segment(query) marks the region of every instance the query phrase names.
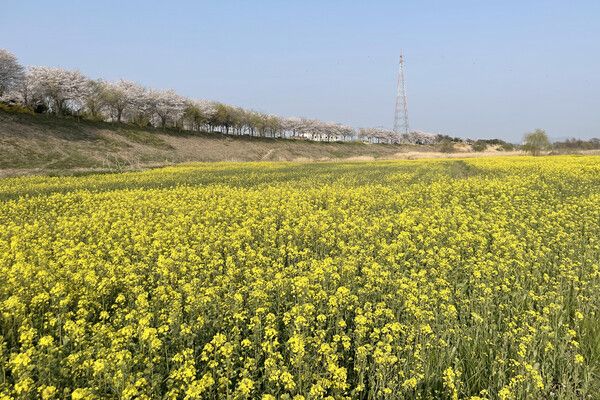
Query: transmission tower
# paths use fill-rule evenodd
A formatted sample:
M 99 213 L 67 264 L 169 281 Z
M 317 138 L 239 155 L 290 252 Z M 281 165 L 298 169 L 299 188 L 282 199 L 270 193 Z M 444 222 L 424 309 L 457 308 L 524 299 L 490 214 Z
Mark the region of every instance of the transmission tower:
M 394 132 L 398 135 L 402 133 L 409 134 L 409 123 L 408 116 L 407 99 L 405 86 L 404 67 L 404 58 L 401 52 L 399 60 L 399 66 L 397 86 L 397 90 L 394 125 Z

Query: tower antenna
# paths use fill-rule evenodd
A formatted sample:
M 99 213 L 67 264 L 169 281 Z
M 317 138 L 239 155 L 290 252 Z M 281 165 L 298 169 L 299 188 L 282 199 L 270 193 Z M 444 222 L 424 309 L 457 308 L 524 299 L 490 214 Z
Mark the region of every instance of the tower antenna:
M 394 132 L 399 135 L 402 133 L 409 134 L 409 126 L 407 102 L 404 71 L 404 57 L 401 51 L 399 59 L 399 66 L 397 86 L 397 90 L 394 125 Z

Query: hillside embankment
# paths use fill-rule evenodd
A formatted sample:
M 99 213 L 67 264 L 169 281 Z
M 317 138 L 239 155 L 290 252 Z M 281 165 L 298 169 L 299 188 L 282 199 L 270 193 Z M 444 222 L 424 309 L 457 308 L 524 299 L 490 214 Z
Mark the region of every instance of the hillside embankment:
M 218 133 L 192 133 L 169 129 L 163 130 L 120 124 L 88 121 L 74 118 L 57 118 L 53 116 L 11 113 L 0 110 L 0 176 L 8 176 L 30 174 L 52 174 L 134 170 L 187 162 L 248 161 L 318 161 L 445 157 L 481 156 L 499 154 L 507 155 L 511 153 L 492 150 L 479 153 L 472 152 L 468 146 L 456 147 L 455 153 L 444 153 L 434 146 L 410 145 L 370 144 L 354 142 L 316 142 L 304 140 L 276 139 L 226 135 Z

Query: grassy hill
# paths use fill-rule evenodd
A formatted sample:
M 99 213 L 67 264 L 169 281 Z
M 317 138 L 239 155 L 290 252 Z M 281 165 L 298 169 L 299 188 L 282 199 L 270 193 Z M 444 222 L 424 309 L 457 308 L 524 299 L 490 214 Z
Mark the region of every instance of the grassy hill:
M 0 176 L 27 174 L 40 172 L 54 174 L 93 171 L 107 171 L 139 169 L 185 162 L 204 161 L 295 161 L 400 158 L 411 158 L 425 155 L 432 156 L 437 149 L 433 146 L 350 143 L 334 142 L 330 143 L 296 140 L 230 136 L 216 133 L 195 133 L 138 127 L 129 125 L 87 121 L 73 118 L 57 118 L 53 116 L 16 113 L 0 110 Z

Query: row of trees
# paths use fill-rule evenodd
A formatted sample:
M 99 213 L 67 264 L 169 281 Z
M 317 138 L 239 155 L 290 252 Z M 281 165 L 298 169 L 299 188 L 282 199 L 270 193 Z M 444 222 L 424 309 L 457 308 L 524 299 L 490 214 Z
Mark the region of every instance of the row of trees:
M 358 140 L 374 143 L 396 143 L 400 142 L 427 143 L 434 140 L 434 136 L 415 133 L 401 136 L 392 131 L 381 128 L 369 128 L 357 130 L 345 125 L 304 118 L 286 118 L 236 107 L 216 102 L 190 99 L 182 96 L 171 90 L 155 90 L 127 80 L 110 82 L 99 79 L 89 79 L 78 71 L 40 66 L 23 68 L 10 52 L 0 49 L 0 96 L 8 101 L 19 103 L 38 113 L 52 113 L 58 115 L 73 115 L 101 121 L 130 123 L 163 128 L 174 128 L 193 131 L 221 132 L 227 134 L 267 137 L 282 137 L 324 141 L 343 141 Z
M 557 141 L 552 144 L 552 148 L 560 150 L 561 149 L 572 150 L 570 149 L 581 150 L 600 150 L 600 138 L 592 138 L 587 140 L 583 140 L 574 138 L 570 138 L 563 141 Z
M 38 113 L 52 113 L 58 115 L 73 115 L 100 121 L 129 123 L 146 126 L 197 131 L 220 132 L 224 134 L 294 138 L 323 141 L 345 141 L 358 140 L 371 143 L 445 144 L 451 149 L 455 143 L 464 142 L 460 138 L 416 132 L 400 135 L 393 131 L 382 128 L 363 128 L 356 130 L 346 125 L 296 117 L 286 118 L 211 101 L 188 99 L 171 90 L 155 90 L 127 80 L 110 82 L 99 79 L 89 79 L 78 71 L 40 66 L 23 68 L 15 56 L 6 50 L 0 49 L 0 99 L 18 103 Z M 548 147 L 547 136 L 538 131 L 527 135 L 524 148 L 535 154 Z M 498 140 L 480 141 L 465 141 L 477 151 L 482 151 L 489 145 L 499 145 L 506 150 L 512 148 L 505 142 Z

